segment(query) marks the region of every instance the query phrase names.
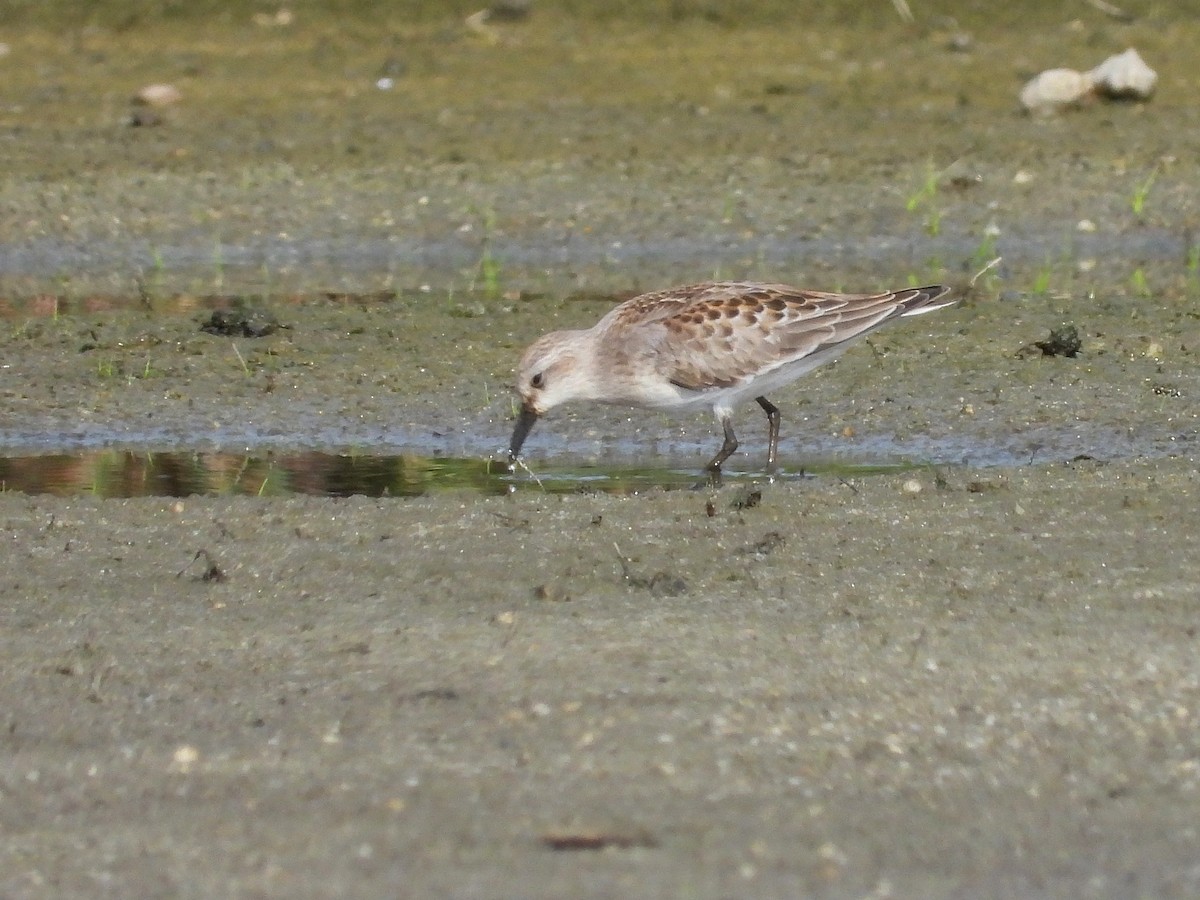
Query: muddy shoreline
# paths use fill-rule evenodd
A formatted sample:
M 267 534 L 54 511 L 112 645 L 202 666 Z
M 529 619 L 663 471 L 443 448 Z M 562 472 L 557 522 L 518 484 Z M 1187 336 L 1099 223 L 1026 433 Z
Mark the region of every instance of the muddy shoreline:
M 205 27 L 167 14 L 106 18 L 86 24 L 32 17 L 2 35 L 13 92 L 0 114 L 9 168 L 0 183 L 0 450 L 7 455 L 90 449 L 369 453 L 473 461 L 500 454 L 512 425 L 510 381 L 519 350 L 544 330 L 589 324 L 627 292 L 710 277 L 754 277 L 840 290 L 967 278 L 994 254 L 1005 258 L 957 307 L 886 332 L 782 394 L 784 464 L 924 462 L 916 471 L 774 482 L 746 477 L 721 489 L 487 496 L 464 486 L 410 498 L 205 496 L 119 500 L 0 492 L 0 826 L 0 892 L 6 896 L 817 897 L 1189 897 L 1200 893 L 1195 806 L 1200 792 L 1197 419 L 1200 281 L 1194 264 L 1200 173 L 1180 136 L 1196 132 L 1195 21 L 1170 5 L 1126 25 L 1092 10 L 1062 22 L 1032 3 L 1022 29 L 1002 11 L 923 10 L 915 27 L 861 13 L 794 23 L 772 6 L 745 22 L 717 21 L 686 5 L 675 21 L 545 9 L 488 37 L 447 16 L 336 19 L 300 6 L 294 25 L 258 24 L 235 8 Z M 546 419 L 527 444 L 530 465 L 700 466 L 716 440 L 712 421 L 579 408 Z M 1133 44 L 1162 72 L 1152 104 L 1095 108 L 1048 122 L 1014 114 L 1021 79 L 1051 65 L 1087 65 Z M 216 299 L 266 307 L 287 327 L 260 339 L 201 332 Z M 160 78 L 178 81 L 186 99 L 152 128 L 125 124 L 131 91 Z M 766 448 L 760 413 L 742 411 L 736 469 L 757 472 Z M 1074 359 L 1021 352 L 1067 321 L 1084 342 Z M 1152 189 L 1136 213 L 1130 198 L 1153 172 Z
M 1198 477 L 1191 461 L 1057 465 L 984 475 L 958 469 L 920 480 L 903 476 L 771 486 L 752 492 L 485 498 L 106 501 L 0 496 L 6 528 L 5 892 L 17 896 L 176 892 L 192 896 L 400 892 L 412 896 L 794 895 L 1056 896 L 1185 896 L 1193 889 L 1197 769 L 1193 528 Z M 555 851 L 550 843 L 568 839 L 610 850 Z

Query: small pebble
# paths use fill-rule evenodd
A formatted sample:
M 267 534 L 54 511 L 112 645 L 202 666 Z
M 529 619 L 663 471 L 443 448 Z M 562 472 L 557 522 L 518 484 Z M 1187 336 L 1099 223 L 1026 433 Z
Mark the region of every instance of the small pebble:
M 174 768 L 183 773 L 189 772 L 191 768 L 199 759 L 199 751 L 194 747 L 190 745 L 181 745 L 174 751 L 172 759 L 172 764 Z
M 924 489 L 920 481 L 916 479 L 907 479 L 902 486 L 902 491 L 907 494 L 912 495 L 918 494 Z
M 155 83 L 143 87 L 134 94 L 132 102 L 136 105 L 159 107 L 169 106 L 181 101 L 183 97 L 182 93 L 173 85 L 165 83 Z
M 1112 56 L 1093 69 L 1089 74 L 1097 93 L 1108 99 L 1117 100 L 1147 100 L 1154 92 L 1157 80 L 1157 73 L 1149 67 L 1135 49 L 1130 48 L 1123 53 Z
M 1050 115 L 1080 105 L 1091 92 L 1093 85 L 1089 75 L 1068 68 L 1058 68 L 1044 71 L 1028 82 L 1020 92 L 1020 102 L 1029 113 L 1040 115 Z

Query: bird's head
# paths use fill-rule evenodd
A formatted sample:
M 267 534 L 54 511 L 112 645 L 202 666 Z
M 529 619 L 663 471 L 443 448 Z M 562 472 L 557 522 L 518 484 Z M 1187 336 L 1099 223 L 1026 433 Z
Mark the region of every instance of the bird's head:
M 515 388 L 521 399 L 521 410 L 510 444 L 510 459 L 516 459 L 524 441 L 539 417 L 551 409 L 568 401 L 587 398 L 593 393 L 585 362 L 586 355 L 578 340 L 579 332 L 564 331 L 547 334 L 540 338 L 529 347 L 519 365 Z

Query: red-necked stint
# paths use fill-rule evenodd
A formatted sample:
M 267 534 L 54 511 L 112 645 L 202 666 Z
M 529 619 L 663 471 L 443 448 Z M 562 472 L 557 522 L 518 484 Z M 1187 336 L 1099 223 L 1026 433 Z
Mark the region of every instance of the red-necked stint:
M 765 394 L 836 358 L 855 340 L 893 320 L 950 306 L 949 287 L 936 285 L 871 294 L 842 294 L 803 290 L 780 284 L 713 281 L 639 295 L 617 306 L 590 329 L 553 332 L 532 343 L 521 360 L 516 386 L 523 402 L 510 444 L 510 461 L 515 461 L 538 417 L 562 403 L 579 400 L 671 411 L 711 407 L 724 432 L 723 445 L 706 467 L 713 475 L 739 446 L 730 419 L 736 404 L 753 397 L 766 414 L 769 422 L 768 470 L 776 465 L 781 414 Z

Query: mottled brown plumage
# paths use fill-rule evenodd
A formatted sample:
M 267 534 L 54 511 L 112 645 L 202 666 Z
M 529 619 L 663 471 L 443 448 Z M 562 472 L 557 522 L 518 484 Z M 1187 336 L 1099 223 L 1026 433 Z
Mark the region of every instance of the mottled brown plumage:
M 939 285 L 874 294 L 840 294 L 803 290 L 780 284 L 719 282 L 695 284 L 641 295 L 617 306 L 590 329 L 549 333 L 530 346 L 520 363 L 517 388 L 522 398 L 522 410 L 509 448 L 514 460 L 538 416 L 566 401 L 587 400 L 657 409 L 684 410 L 704 405 L 712 408 L 724 430 L 724 445 L 707 467 L 715 473 L 738 445 L 730 422 L 734 405 L 752 396 L 767 413 L 770 426 L 768 466 L 776 465 L 779 413 L 765 398 L 766 391 L 789 382 L 839 355 L 853 341 L 894 318 L 936 310 L 955 301 L 943 299 L 950 289 Z

